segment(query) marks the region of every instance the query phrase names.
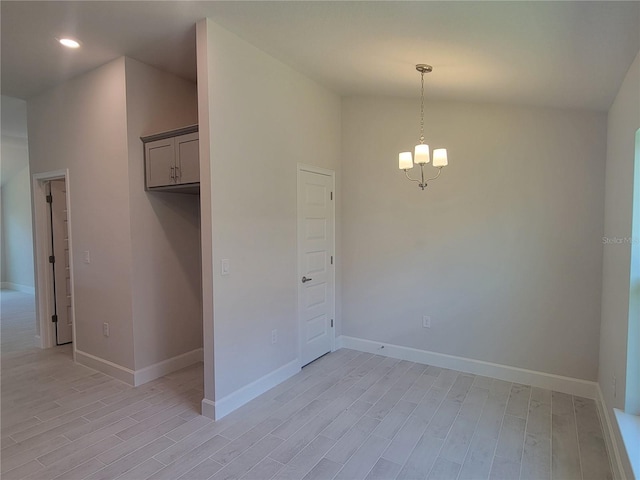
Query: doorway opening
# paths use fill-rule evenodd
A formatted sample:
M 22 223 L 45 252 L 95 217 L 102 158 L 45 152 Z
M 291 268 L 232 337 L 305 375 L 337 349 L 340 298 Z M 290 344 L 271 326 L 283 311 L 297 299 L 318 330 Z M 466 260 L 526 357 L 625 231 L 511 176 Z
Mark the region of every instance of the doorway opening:
M 52 323 L 54 323 L 55 339 L 56 346 L 64 345 L 72 343 L 72 319 L 69 259 L 68 236 L 68 221 L 66 195 L 66 184 L 64 179 L 56 179 L 48 182 L 48 189 L 47 202 L 49 206 L 50 220 L 49 225 L 50 229 L 51 247 L 49 259 L 50 275 L 52 279 L 53 307 Z
M 72 350 L 75 361 L 75 336 L 72 249 L 68 170 L 33 175 L 34 235 L 35 247 L 37 339 L 41 348 L 50 348 L 74 343 Z

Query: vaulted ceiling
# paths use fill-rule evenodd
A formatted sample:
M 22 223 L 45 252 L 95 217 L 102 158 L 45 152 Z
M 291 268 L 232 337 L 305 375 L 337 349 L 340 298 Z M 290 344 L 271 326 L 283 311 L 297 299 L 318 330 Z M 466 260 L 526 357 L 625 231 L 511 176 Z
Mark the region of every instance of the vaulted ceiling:
M 419 75 L 413 66 L 417 63 L 432 63 L 435 71 L 426 78 L 428 98 L 607 110 L 640 46 L 640 2 L 590 1 L 529 2 L 383 1 L 323 2 L 183 1 L 1 1 L 1 94 L 26 99 L 123 54 L 192 80 L 196 80 L 195 23 L 206 16 L 299 71 L 341 95 L 376 95 L 419 96 Z M 75 51 L 63 49 L 54 38 L 66 35 L 76 36 L 83 46 Z M 260 82 L 260 71 L 255 71 L 255 82 Z

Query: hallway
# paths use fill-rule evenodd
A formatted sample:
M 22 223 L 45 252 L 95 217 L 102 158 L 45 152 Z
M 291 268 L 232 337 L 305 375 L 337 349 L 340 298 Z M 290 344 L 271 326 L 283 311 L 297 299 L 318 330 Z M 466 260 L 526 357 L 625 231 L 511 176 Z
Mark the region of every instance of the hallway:
M 202 366 L 198 365 L 162 378 L 138 388 L 133 388 L 108 376 L 72 362 L 72 345 L 43 350 L 35 346 L 35 313 L 33 295 L 2 289 L 1 436 L 1 466 L 0 475 L 3 480 L 42 479 L 67 479 L 82 478 L 100 471 L 96 478 L 112 479 L 132 469 L 130 479 L 145 478 L 136 466 L 175 442 L 182 425 L 192 429 L 195 421 L 199 427 L 212 422 L 198 414 L 202 393 Z M 162 436 L 171 431 L 175 440 Z M 146 450 L 133 452 L 147 444 Z
M 0 327 L 1 342 L 0 347 L 3 356 L 8 353 L 21 351 L 36 347 L 35 340 L 36 331 L 35 320 L 35 302 L 34 295 L 11 290 L 2 290 L 0 304 L 2 320 Z

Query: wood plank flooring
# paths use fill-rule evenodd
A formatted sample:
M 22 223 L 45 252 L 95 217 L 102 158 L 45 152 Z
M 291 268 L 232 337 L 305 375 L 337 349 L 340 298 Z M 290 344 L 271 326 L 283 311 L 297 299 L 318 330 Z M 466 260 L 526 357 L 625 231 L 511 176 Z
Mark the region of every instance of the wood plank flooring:
M 33 347 L 33 296 L 2 290 L 2 370 L 1 479 L 90 479 L 95 480 L 198 479 L 302 479 L 307 480 L 354 479 L 545 479 L 564 480 L 611 479 L 612 475 L 595 401 L 495 379 L 343 349 L 321 358 L 288 380 L 216 423 L 199 415 L 203 369 L 199 364 L 135 388 L 72 362 L 69 346 L 44 351 Z

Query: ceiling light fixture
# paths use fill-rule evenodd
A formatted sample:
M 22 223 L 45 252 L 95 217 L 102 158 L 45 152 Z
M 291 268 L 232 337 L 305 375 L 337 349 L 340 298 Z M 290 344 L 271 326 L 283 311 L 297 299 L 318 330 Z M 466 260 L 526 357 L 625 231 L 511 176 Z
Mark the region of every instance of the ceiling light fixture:
M 430 73 L 433 69 L 432 65 L 420 64 L 416 64 L 416 70 L 421 73 L 421 100 L 420 123 L 420 143 L 415 146 L 415 158 L 412 158 L 412 152 L 403 152 L 399 154 L 399 169 L 403 170 L 410 181 L 418 182 L 418 185 L 423 191 L 428 184 L 425 182 L 438 178 L 443 167 L 448 165 L 447 151 L 445 148 L 433 149 L 433 166 L 439 169 L 435 177 L 425 179 L 424 174 L 424 167 L 430 160 L 429 145 L 424 143 L 424 73 Z M 413 179 L 409 176 L 408 170 L 413 168 L 414 162 L 420 165 L 421 173 L 421 180 Z
M 80 47 L 80 43 L 77 41 L 73 39 L 69 38 L 60 38 L 61 39 L 58 39 L 59 43 L 68 48 L 75 49 L 76 49 Z

